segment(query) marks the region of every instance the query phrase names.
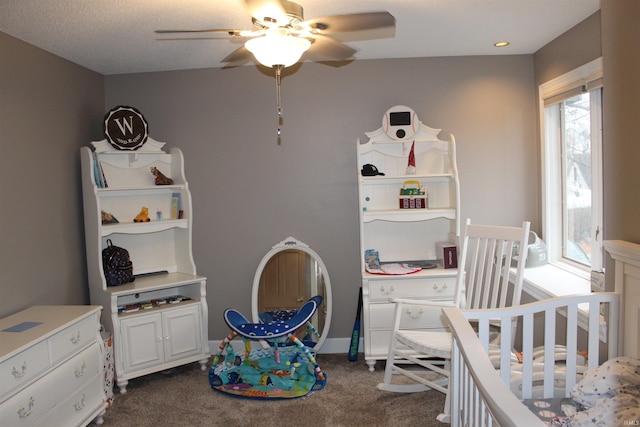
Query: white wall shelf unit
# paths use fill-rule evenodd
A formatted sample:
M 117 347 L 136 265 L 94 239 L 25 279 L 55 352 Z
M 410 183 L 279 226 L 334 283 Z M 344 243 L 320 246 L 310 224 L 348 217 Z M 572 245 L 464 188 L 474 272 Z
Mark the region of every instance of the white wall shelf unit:
M 116 381 L 121 393 L 125 393 L 130 379 L 184 364 L 199 361 L 204 371 L 210 353 L 208 345 L 208 307 L 206 299 L 206 278 L 197 275 L 192 253 L 192 233 L 193 217 L 191 196 L 185 175 L 183 153 L 176 147 L 167 152 L 163 151 L 164 143 L 148 138 L 147 143 L 135 151 L 122 151 L 114 149 L 106 140 L 92 142 L 93 148 L 83 146 L 81 153 L 87 263 L 91 302 L 106 307 L 101 322 L 113 333 Z M 136 281 L 118 286 L 107 286 L 102 266 L 102 252 L 108 241 L 129 251 Z M 156 185 L 150 167 L 154 167 L 174 181 L 172 185 Z M 148 208 L 150 222 L 133 221 L 143 206 Z M 117 223 L 102 223 L 103 211 L 117 218 Z M 180 201 L 179 213 L 175 206 L 176 197 Z M 104 180 L 95 172 L 102 170 Z M 177 296 L 186 298 L 182 301 L 175 301 Z M 160 220 L 157 211 L 163 212 Z
M 370 370 L 374 371 L 376 360 L 386 360 L 394 306 L 388 300 L 393 297 L 407 297 L 434 300 L 452 298 L 455 286 L 456 269 L 445 269 L 438 262 L 436 267 L 405 275 L 384 275 L 367 273 L 365 266 L 365 250 L 372 249 L 378 251 L 381 262 L 427 261 L 437 263 L 436 244 L 440 242 L 458 243 L 460 223 L 459 214 L 460 205 L 458 176 L 454 135 L 448 135 L 445 140 L 439 138 L 440 129 L 429 128 L 418 121 L 414 113 L 412 126 L 415 131 L 410 137 L 398 140 L 384 123 L 382 128 L 365 134 L 369 139 L 365 142 L 357 141 L 359 203 L 360 213 L 360 250 L 363 296 L 363 331 L 365 360 Z M 416 180 L 427 190 L 427 208 L 399 209 L 399 192 L 405 181 Z M 439 309 L 432 312 L 406 313 L 402 321 L 404 325 L 419 328 L 443 328 Z M 372 164 L 385 175 L 362 176 L 361 171 L 365 164 Z M 407 174 L 408 159 L 412 146 L 414 147 L 415 174 Z

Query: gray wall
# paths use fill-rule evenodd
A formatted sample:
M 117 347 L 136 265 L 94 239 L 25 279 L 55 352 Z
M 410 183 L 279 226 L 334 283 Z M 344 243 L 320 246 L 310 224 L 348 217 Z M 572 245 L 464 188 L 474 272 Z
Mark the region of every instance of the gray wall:
M 425 59 L 358 61 L 341 68 L 306 63 L 282 81 L 285 118 L 283 146 L 275 143 L 275 94 L 273 78 L 252 67 L 171 72 L 103 77 L 0 33 L 0 54 L 13 60 L 0 62 L 0 142 L 4 151 L 0 159 L 4 200 L 0 230 L 0 317 L 34 304 L 73 304 L 89 302 L 85 276 L 78 147 L 100 138 L 103 113 L 119 103 L 139 107 L 149 120 L 151 136 L 185 150 L 187 176 L 193 191 L 195 215 L 194 251 L 199 273 L 209 276 L 210 339 L 221 339 L 226 333 L 219 311 L 230 305 L 249 313 L 250 288 L 256 266 L 272 245 L 290 235 L 309 243 L 324 259 L 333 280 L 336 309 L 331 337 L 348 337 L 353 320 L 359 273 L 355 156 L 355 138 L 379 127 L 382 114 L 391 106 L 403 103 L 415 109 L 425 124 L 456 134 L 462 194 L 462 215 L 478 222 L 515 224 L 527 218 L 539 229 L 535 93 L 538 56 L 433 58 Z M 619 147 L 631 141 L 620 153 L 605 151 L 606 224 L 617 233 L 608 237 L 639 240 L 637 221 L 623 217 L 639 173 L 624 157 L 638 158 L 637 135 L 624 112 Z M 604 51 L 613 55 L 616 45 L 630 46 L 638 32 L 627 19 L 617 31 L 619 17 L 634 6 L 634 0 L 603 2 L 602 22 Z M 638 73 L 629 78 L 634 100 L 617 107 L 637 116 Z M 632 69 L 637 69 L 637 55 L 626 55 Z M 622 162 L 626 170 L 616 169 L 614 160 Z M 614 120 L 605 110 L 606 127 Z M 605 74 L 609 72 L 609 60 L 605 54 Z M 611 108 L 611 98 L 605 98 L 605 109 Z M 615 193 L 611 188 L 625 188 L 626 193 Z M 637 219 L 637 203 L 630 211 Z
M 392 105 L 405 104 L 413 108 L 425 124 L 457 136 L 463 219 L 470 216 L 475 222 L 518 225 L 524 218 L 538 224 L 536 190 L 535 92 L 532 55 L 518 56 L 472 57 L 358 61 L 339 68 L 306 62 L 282 81 L 284 120 L 282 146 L 276 143 L 275 79 L 252 66 L 224 70 L 213 69 L 106 76 L 106 110 L 120 104 L 136 106 L 146 115 L 152 137 L 184 150 L 186 175 L 194 198 L 194 255 L 199 274 L 207 276 L 211 339 L 222 339 L 227 332 L 220 312 L 230 306 L 250 314 L 251 287 L 256 267 L 270 247 L 290 235 L 308 243 L 325 261 L 334 289 L 334 321 L 329 337 L 348 337 L 352 326 L 359 285 L 359 268 L 356 139 L 380 127 L 383 114 Z
M 88 302 L 84 256 L 84 245 L 79 158 L 79 149 L 87 140 L 101 136 L 101 119 L 104 114 L 104 93 L 103 76 L 62 59 L 0 32 L 0 142 L 2 150 L 0 157 L 0 178 L 2 197 L 0 224 L 0 318 L 35 304 L 84 304 Z
M 571 29 L 549 43 L 534 54 L 535 82 L 537 86 L 602 56 L 601 41 L 601 13 L 598 11 Z
M 638 49 L 640 30 L 637 21 L 640 16 L 640 3 L 636 0 L 601 0 L 603 64 L 604 68 L 604 145 L 603 149 L 604 165 L 605 239 L 619 239 L 640 243 L 640 165 L 640 53 Z

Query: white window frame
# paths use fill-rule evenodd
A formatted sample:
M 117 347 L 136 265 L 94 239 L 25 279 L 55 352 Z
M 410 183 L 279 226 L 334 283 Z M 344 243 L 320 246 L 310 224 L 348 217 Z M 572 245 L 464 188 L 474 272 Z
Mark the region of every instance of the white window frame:
M 562 227 L 562 219 L 557 205 L 561 200 L 561 171 L 559 154 L 549 144 L 556 138 L 547 133 L 547 127 L 548 119 L 545 104 L 557 97 L 566 98 L 567 94 L 583 88 L 590 91 L 601 86 L 603 73 L 602 58 L 599 58 L 539 86 L 539 106 L 542 172 L 541 179 L 542 233 L 547 242 L 548 258 L 550 263 L 586 278 L 590 277 L 590 270 L 597 271 L 603 271 L 603 250 L 602 246 L 603 228 L 602 210 L 593 209 L 592 246 L 591 269 L 563 258 L 561 233 Z M 591 122 L 591 131 L 592 137 L 601 139 L 593 144 L 591 149 L 592 163 L 592 182 L 597 184 L 592 190 L 592 206 L 603 206 L 602 190 L 602 134 L 601 111 L 594 115 L 599 118 Z M 601 102 L 592 102 L 592 109 L 601 107 Z M 592 95 L 592 101 L 601 101 L 601 99 L 595 99 Z M 596 91 L 596 96 L 600 97 L 600 91 Z

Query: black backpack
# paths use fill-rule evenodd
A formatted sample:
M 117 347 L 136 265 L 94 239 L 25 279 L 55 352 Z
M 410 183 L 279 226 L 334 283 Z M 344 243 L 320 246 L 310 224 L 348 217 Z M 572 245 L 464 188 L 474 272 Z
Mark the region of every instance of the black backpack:
M 115 286 L 132 282 L 136 279 L 133 274 L 133 265 L 129 257 L 129 253 L 126 249 L 113 245 L 110 239 L 107 239 L 107 247 L 102 252 L 103 269 L 107 284 L 107 286 Z

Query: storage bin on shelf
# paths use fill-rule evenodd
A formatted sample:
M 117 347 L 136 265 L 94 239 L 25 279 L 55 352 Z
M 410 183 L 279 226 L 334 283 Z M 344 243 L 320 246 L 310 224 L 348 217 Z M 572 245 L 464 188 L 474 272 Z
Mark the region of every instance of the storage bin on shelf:
M 424 209 L 428 207 L 428 195 L 425 187 L 421 185 L 419 181 L 415 180 L 408 180 L 403 183 L 403 187 L 400 189 L 399 202 L 399 209 Z

